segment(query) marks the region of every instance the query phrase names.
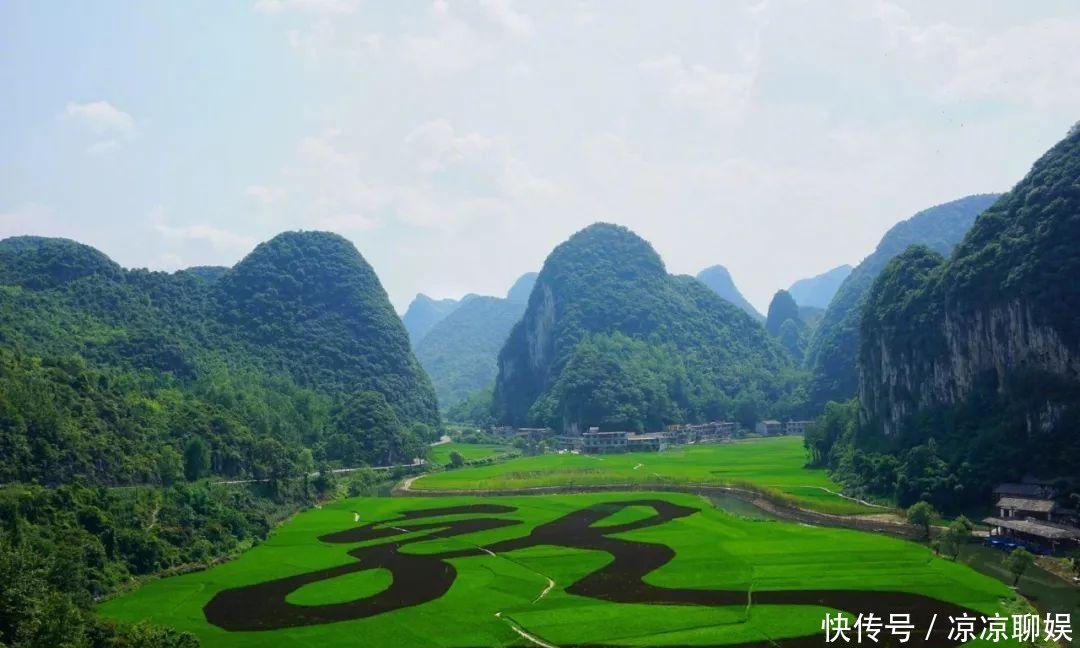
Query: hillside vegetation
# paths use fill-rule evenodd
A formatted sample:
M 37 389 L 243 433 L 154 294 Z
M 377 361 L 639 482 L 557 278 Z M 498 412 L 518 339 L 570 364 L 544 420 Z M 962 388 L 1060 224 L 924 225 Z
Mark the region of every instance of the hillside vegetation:
M 499 356 L 499 373 L 494 392 L 495 419 L 508 424 L 540 424 L 555 427 L 594 425 L 607 429 L 657 429 L 670 422 L 730 417 L 740 399 L 778 410 L 791 406 L 796 379 L 785 353 L 752 318 L 692 278 L 670 276 L 652 246 L 624 227 L 597 223 L 577 233 L 551 253 L 541 270 L 522 321 L 514 327 Z

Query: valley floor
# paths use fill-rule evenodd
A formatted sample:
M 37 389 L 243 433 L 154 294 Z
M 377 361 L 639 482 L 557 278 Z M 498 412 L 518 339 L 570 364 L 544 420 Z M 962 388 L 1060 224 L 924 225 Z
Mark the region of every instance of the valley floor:
M 926 622 L 930 613 L 1007 613 L 1001 601 L 1013 598 L 1007 587 L 962 565 L 935 558 L 924 546 L 884 536 L 732 516 L 691 494 L 637 492 L 523 497 L 364 498 L 341 501 L 299 514 L 264 543 L 234 561 L 203 572 L 152 582 L 101 607 L 103 616 L 125 619 L 146 619 L 196 633 L 206 647 L 305 646 L 520 646 L 525 635 L 549 645 L 743 645 L 820 635 L 821 621 L 829 610 L 909 611 Z M 935 634 L 935 645 L 949 645 Z

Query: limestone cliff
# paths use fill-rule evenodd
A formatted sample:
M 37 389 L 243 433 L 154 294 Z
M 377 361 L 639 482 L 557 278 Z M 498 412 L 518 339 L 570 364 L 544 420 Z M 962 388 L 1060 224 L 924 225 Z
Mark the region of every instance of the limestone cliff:
M 914 414 L 941 407 L 1002 408 L 1029 434 L 1060 432 L 1064 414 L 1080 406 L 1080 130 L 1076 129 L 1040 159 L 1018 185 L 981 215 L 948 261 L 924 248 L 911 248 L 894 259 L 875 281 L 863 312 L 860 329 L 859 372 L 860 416 L 862 423 L 887 435 L 895 435 Z M 975 402 L 984 392 L 991 395 L 984 405 Z

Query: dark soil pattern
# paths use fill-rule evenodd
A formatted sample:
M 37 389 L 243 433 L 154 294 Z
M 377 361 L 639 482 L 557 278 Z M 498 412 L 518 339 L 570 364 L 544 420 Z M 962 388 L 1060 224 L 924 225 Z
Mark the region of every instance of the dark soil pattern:
M 565 588 L 566 593 L 617 603 L 712 606 L 781 605 L 811 605 L 845 611 L 855 615 L 872 613 L 887 621 L 892 613 L 911 614 L 913 646 L 948 647 L 958 643 L 948 638 L 948 617 L 966 613 L 980 619 L 977 611 L 916 594 L 857 590 L 797 590 L 765 591 L 717 590 L 657 587 L 643 582 L 645 576 L 671 561 L 676 553 L 668 546 L 611 537 L 618 534 L 654 526 L 697 513 L 699 509 L 674 504 L 664 500 L 647 499 L 595 504 L 536 527 L 526 536 L 479 547 L 462 543 L 461 549 L 426 555 L 402 553 L 398 550 L 409 544 L 437 538 L 447 538 L 521 524 L 518 520 L 493 517 L 471 517 L 446 520 L 429 520 L 433 517 L 513 513 L 514 507 L 486 504 L 407 511 L 394 520 L 367 524 L 318 538 L 324 542 L 353 544 L 390 538 L 386 543 L 370 544 L 347 552 L 359 562 L 219 592 L 203 609 L 208 622 L 229 631 L 271 630 L 357 619 L 434 601 L 446 593 L 456 579 L 456 570 L 447 560 L 546 545 L 607 552 L 614 560 Z M 378 594 L 343 603 L 311 606 L 293 605 L 285 597 L 303 585 L 377 567 L 389 570 L 394 578 L 390 587 Z M 653 516 L 619 525 L 593 527 L 598 522 L 627 506 L 648 506 L 657 511 Z M 738 648 L 777 646 L 792 648 L 825 645 L 823 633 L 794 638 L 742 644 Z M 923 640 L 935 614 L 934 630 L 929 639 Z M 882 631 L 882 645 L 892 638 Z M 406 533 L 421 535 L 392 540 Z

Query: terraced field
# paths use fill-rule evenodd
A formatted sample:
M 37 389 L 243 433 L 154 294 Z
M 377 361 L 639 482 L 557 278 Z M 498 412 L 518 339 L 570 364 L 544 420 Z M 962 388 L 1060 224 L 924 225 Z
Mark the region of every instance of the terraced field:
M 829 611 L 911 612 L 924 633 L 931 615 L 1005 612 L 1001 602 L 1013 596 L 1004 585 L 958 564 L 936 558 L 920 545 L 877 535 L 736 517 L 711 507 L 705 499 L 687 494 L 637 492 L 517 497 L 374 498 L 345 500 L 300 514 L 263 543 L 232 562 L 205 571 L 148 583 L 137 591 L 101 605 L 101 615 L 127 619 L 149 619 L 196 633 L 207 648 L 393 646 L 612 646 L 818 645 L 822 618 Z M 925 645 L 951 646 L 941 624 Z
M 745 485 L 774 493 L 802 507 L 828 513 L 845 514 L 875 513 L 881 511 L 837 495 L 842 488 L 830 479 L 825 470 L 804 468 L 806 457 L 800 436 L 742 440 L 734 443 L 684 446 L 657 453 L 637 453 L 597 455 L 550 454 L 519 458 L 498 464 L 453 470 L 427 475 L 412 482 L 412 490 L 498 490 L 543 487 L 567 487 L 617 484 L 654 485 L 658 484 Z

